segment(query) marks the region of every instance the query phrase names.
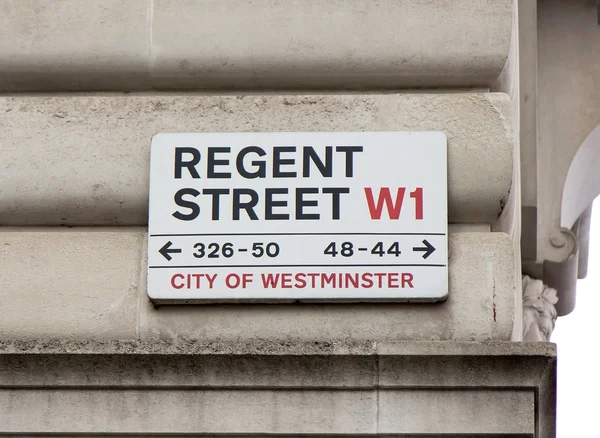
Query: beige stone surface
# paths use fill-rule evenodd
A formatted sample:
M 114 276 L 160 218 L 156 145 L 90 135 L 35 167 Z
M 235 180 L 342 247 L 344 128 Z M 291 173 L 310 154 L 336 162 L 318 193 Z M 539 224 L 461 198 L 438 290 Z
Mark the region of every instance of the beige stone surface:
M 147 224 L 149 153 L 151 137 L 158 132 L 326 131 L 441 130 L 448 138 L 449 221 L 461 223 L 493 223 L 508 200 L 513 168 L 513 150 L 511 105 L 508 96 L 500 93 L 452 93 L 445 94 L 293 95 L 253 95 L 237 96 L 187 95 L 155 96 L 131 95 L 102 95 L 24 96 L 0 97 L 0 225 L 46 225 L 69 224 L 88 225 Z
M 391 434 L 399 430 L 415 434 L 470 434 L 482 436 L 489 434 L 528 434 L 535 430 L 535 394 L 533 390 L 511 391 L 499 391 L 429 390 L 423 389 L 419 391 L 401 391 L 385 390 L 379 392 L 378 432 Z
M 170 341 L 0 341 L 0 434 L 31 436 L 52 434 L 58 436 L 121 435 L 134 436 L 248 436 L 296 436 L 300 434 L 359 436 L 392 435 L 428 437 L 449 436 L 522 436 L 548 438 L 554 437 L 556 393 L 556 349 L 553 344 L 502 342 L 388 342 L 347 340 L 334 342 L 253 340 L 239 342 L 182 340 Z
M 3 0 L 0 4 L 0 91 L 46 90 L 126 90 L 228 88 L 361 88 L 439 86 L 487 86 L 501 73 L 508 55 L 511 25 L 511 0 L 456 0 L 441 3 L 433 0 L 380 0 L 375 7 L 369 0 L 341 1 L 308 0 L 300 1 L 253 0 L 242 2 L 231 0 Z
M 532 38 L 530 28 L 525 25 L 527 15 L 531 8 L 536 9 L 536 2 L 514 0 L 513 5 L 513 14 L 510 49 L 507 61 L 502 73 L 492 87 L 492 91 L 500 91 L 509 95 L 512 101 L 513 135 L 515 146 L 513 164 L 514 170 L 510 193 L 505 208 L 491 230 L 505 232 L 513 238 L 515 252 L 515 270 L 519 276 L 521 272 L 521 244 L 522 240 L 521 231 L 522 227 L 521 222 L 522 208 L 521 210 L 522 186 L 521 181 L 523 177 L 530 179 L 529 169 L 521 162 L 521 139 L 525 140 L 529 132 L 525 129 L 521 132 L 523 118 L 527 114 L 529 102 L 534 101 L 530 93 L 522 92 L 521 83 L 527 84 L 530 76 L 522 70 L 521 63 L 536 62 L 536 56 L 528 57 L 527 44 L 531 44 Z M 522 295 L 519 284 L 515 293 L 516 315 L 517 315 L 513 329 L 512 341 L 522 341 Z M 521 169 L 527 169 L 527 175 L 522 176 Z
M 267 390 L 258 391 L 229 389 L 216 391 L 208 390 L 165 389 L 161 391 L 150 391 L 142 389 L 102 389 L 94 391 L 84 391 L 49 388 L 42 391 L 0 390 L 0 430 L 10 433 L 27 432 L 48 432 L 68 434 L 100 431 L 106 433 L 146 433 L 150 434 L 207 433 L 338 433 L 343 434 L 374 433 L 376 429 L 377 396 L 375 391 L 336 391 L 316 390 L 289 391 Z M 24 415 L 33 405 L 36 409 L 36 415 Z
M 307 340 L 338 339 L 351 338 L 355 340 L 509 340 L 514 320 L 516 278 L 514 270 L 514 252 L 511 239 L 504 233 L 461 233 L 449 236 L 449 297 L 445 302 L 433 304 L 341 304 L 245 305 L 161 306 L 156 308 L 148 302 L 141 310 L 140 333 L 143 339 L 174 339 L 181 338 L 240 340 L 261 339 L 282 340 L 298 338 Z
M 32 387 L 55 384 L 59 373 L 60 386 L 73 387 L 101 388 L 110 385 L 129 386 L 199 388 L 217 389 L 226 386 L 232 389 L 255 388 L 266 389 L 276 386 L 286 387 L 337 388 L 368 387 L 377 384 L 377 365 L 374 359 L 368 356 L 361 357 L 351 356 L 332 357 L 329 351 L 323 350 L 316 355 L 304 346 L 305 354 L 289 355 L 291 343 L 264 343 L 268 347 L 279 346 L 281 356 L 274 356 L 268 367 L 260 366 L 261 361 L 255 354 L 271 354 L 272 350 L 264 349 L 252 350 L 252 343 L 242 346 L 229 344 L 228 348 L 243 347 L 249 353 L 223 354 L 208 354 L 198 361 L 197 343 L 184 342 L 175 344 L 180 350 L 175 353 L 166 353 L 166 348 L 174 347 L 164 342 L 149 341 L 151 348 L 137 358 L 135 367 L 129 367 L 131 349 L 113 350 L 106 355 L 106 343 L 100 345 L 94 341 L 85 343 L 89 350 L 83 354 L 80 344 L 69 342 L 66 351 L 46 357 L 44 367 L 56 371 L 52 374 L 35 372 L 40 362 L 30 357 L 12 360 L 0 355 L 0 386 L 5 387 L 9 385 Z M 62 363 L 66 352 L 77 353 L 70 358 L 68 366 Z M 178 366 L 174 368 L 172 354 L 183 354 L 178 360 Z M 140 368 L 152 368 L 155 373 L 139 373 Z M 90 355 L 93 355 L 93 368 L 89 367 Z M 130 341 L 128 347 L 134 347 L 138 344 Z M 0 350 L 4 346 L 0 340 Z M 155 378 L 160 374 L 160 382 Z
M 99 1 L 75 0 L 3 0 L 0 4 L 0 91 L 34 90 L 113 89 L 134 89 L 150 87 L 148 72 L 148 47 L 149 29 L 147 23 L 147 0 L 103 0 Z
M 141 228 L 115 229 L 52 229 L 10 231 L 1 232 L 0 272 L 4 316 L 0 320 L 0 338 L 28 340 L 43 339 L 104 340 L 113 339 L 193 339 L 201 341 L 266 339 L 283 342 L 295 339 L 321 341 L 352 338 L 356 341 L 437 340 L 509 340 L 514 318 L 514 298 L 516 281 L 513 264 L 514 254 L 511 239 L 503 233 L 464 233 L 450 235 L 449 244 L 449 296 L 446 302 L 431 304 L 307 304 L 162 306 L 155 308 L 148 300 L 145 289 L 145 232 Z
M 52 232 L 44 231 L 0 231 L 0 303 L 2 310 L 0 321 L 0 336 L 4 339 L 42 339 L 53 338 L 76 339 L 131 339 L 137 337 L 138 285 L 143 234 L 139 232 L 118 231 L 113 229 L 96 232 L 79 232 L 57 229 Z
M 152 48 L 154 58 L 153 79 L 158 87 L 216 88 L 234 85 L 245 87 L 319 87 L 338 88 L 353 87 L 481 85 L 488 84 L 499 75 L 506 61 L 510 42 L 511 0 L 486 0 L 482 1 L 456 0 L 442 4 L 429 0 L 382 0 L 374 7 L 370 1 L 331 1 L 315 0 L 282 2 L 274 0 L 254 0 L 232 4 L 218 0 L 165 0 L 154 2 Z

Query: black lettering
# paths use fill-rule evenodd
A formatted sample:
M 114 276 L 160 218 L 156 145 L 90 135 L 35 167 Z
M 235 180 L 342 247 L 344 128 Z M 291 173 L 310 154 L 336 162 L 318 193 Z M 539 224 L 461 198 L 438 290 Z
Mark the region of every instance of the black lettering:
M 297 176 L 297 173 L 295 171 L 291 172 L 282 172 L 280 168 L 286 165 L 293 165 L 296 161 L 293 159 L 282 159 L 280 154 L 284 153 L 295 152 L 297 148 L 294 146 L 285 146 L 281 147 L 273 147 L 273 177 L 278 178 L 292 178 Z
M 222 160 L 216 159 L 215 156 L 218 153 L 229 153 L 231 149 L 228 147 L 209 147 L 207 151 L 207 178 L 213 178 L 217 179 L 221 178 L 231 178 L 231 173 L 227 172 L 221 173 L 215 172 L 215 166 L 228 165 L 229 161 L 228 159 Z
M 295 207 L 297 220 L 316 220 L 320 219 L 320 215 L 317 213 L 304 213 L 304 207 L 314 207 L 318 206 L 318 200 L 307 200 L 303 198 L 304 194 L 317 194 L 320 190 L 317 188 L 302 188 L 298 187 L 300 188 L 296 188 L 296 203 Z
M 345 177 L 353 177 L 353 152 L 363 152 L 363 146 L 336 146 L 336 152 L 345 152 Z
M 201 157 L 200 151 L 198 149 L 189 147 L 175 147 L 175 164 L 174 171 L 175 179 L 182 179 L 182 170 L 184 167 L 187 168 L 192 178 L 197 179 L 201 177 L 195 167 L 200 161 Z M 183 161 L 183 154 L 191 154 L 193 158 L 189 161 Z
M 212 195 L 212 220 L 219 220 L 220 210 L 220 195 L 230 194 L 230 189 L 203 189 L 203 195 Z
M 286 207 L 288 203 L 287 200 L 282 201 L 282 200 L 277 201 L 272 199 L 274 194 L 288 194 L 288 188 L 265 188 L 265 220 L 289 220 L 289 214 L 285 213 L 273 213 L 273 207 Z
M 199 205 L 194 202 L 184 200 L 182 196 L 189 195 L 195 197 L 201 194 L 200 192 L 192 188 L 184 188 L 177 191 L 174 196 L 174 200 L 175 204 L 181 207 L 188 208 L 192 211 L 188 214 L 184 214 L 178 211 L 174 212 L 172 215 L 176 218 L 180 220 L 186 221 L 190 221 L 196 219 L 200 213 L 200 209 Z
M 332 177 L 333 173 L 333 149 L 330 145 L 325 148 L 325 163 L 323 163 L 314 148 L 306 145 L 303 149 L 303 177 L 310 177 L 310 160 L 314 163 L 322 176 L 327 177 Z
M 332 194 L 332 220 L 340 220 L 340 194 L 346 194 L 350 193 L 350 188 L 323 188 L 322 192 L 325 194 Z
M 254 172 L 249 172 L 245 169 L 244 164 L 244 159 L 247 154 L 252 153 L 256 153 L 260 157 L 265 156 L 266 152 L 262 148 L 255 146 L 250 146 L 243 148 L 237 156 L 236 165 L 238 173 L 243 177 L 249 179 L 262 178 L 266 178 L 266 163 L 263 161 L 253 161 L 250 163 L 258 169 Z
M 240 210 L 244 209 L 252 221 L 253 220 L 258 220 L 258 216 L 255 214 L 254 208 L 257 204 L 259 199 L 258 195 L 254 190 L 248 189 L 233 189 L 233 220 L 240 220 Z M 247 202 L 241 202 L 241 195 L 246 195 L 250 196 L 250 200 Z

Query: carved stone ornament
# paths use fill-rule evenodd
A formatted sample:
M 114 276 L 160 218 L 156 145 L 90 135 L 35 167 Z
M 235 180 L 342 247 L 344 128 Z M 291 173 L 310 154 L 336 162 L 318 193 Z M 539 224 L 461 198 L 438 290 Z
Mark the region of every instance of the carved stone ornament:
M 522 280 L 523 294 L 523 341 L 532 342 L 548 342 L 554 329 L 557 316 L 557 312 L 554 306 L 558 301 L 557 292 L 556 290 L 545 285 L 541 280 L 537 280 L 525 275 Z

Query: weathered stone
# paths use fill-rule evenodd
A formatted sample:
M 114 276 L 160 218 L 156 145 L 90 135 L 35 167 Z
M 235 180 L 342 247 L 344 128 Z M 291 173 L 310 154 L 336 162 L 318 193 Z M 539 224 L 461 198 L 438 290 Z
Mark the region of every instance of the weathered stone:
M 449 297 L 445 302 L 432 304 L 280 304 L 179 306 L 163 306 L 156 308 L 149 302 L 145 289 L 146 266 L 145 231 L 139 227 L 116 231 L 108 229 L 69 230 L 3 231 L 0 255 L 0 276 L 3 280 L 2 303 L 5 314 L 0 320 L 1 339 L 44 340 L 60 338 L 80 340 L 137 339 L 194 339 L 200 341 L 221 341 L 260 339 L 281 342 L 299 339 L 328 343 L 338 339 L 352 339 L 356 342 L 402 340 L 509 340 L 515 315 L 514 298 L 516 281 L 513 263 L 514 253 L 511 239 L 503 233 L 461 233 L 449 235 Z
M 382 390 L 379 395 L 378 432 L 392 434 L 400 430 L 413 434 L 466 434 L 480 436 L 491 434 L 517 434 L 530 435 L 535 429 L 535 392 L 531 390 L 495 391 L 476 390 L 478 391 L 421 389 L 420 391 L 406 391 Z
M 165 389 L 158 391 L 125 388 L 113 389 L 104 388 L 92 391 L 50 388 L 40 391 L 28 391 L 5 389 L 0 390 L 0 430 L 5 433 L 36 432 L 67 434 L 97 432 L 110 434 L 123 433 L 154 434 L 225 433 L 264 433 L 297 434 L 310 433 L 371 434 L 376 431 L 376 417 L 377 403 L 375 391 L 339 391 L 315 390 L 290 391 L 274 390 L 211 390 Z M 32 408 L 36 414 L 31 416 Z
M 60 90 L 135 89 L 151 87 L 148 70 L 148 47 L 149 31 L 147 23 L 147 10 L 148 0 L 98 0 L 90 1 L 68 0 L 64 1 L 42 0 L 5 0 L 0 3 L 0 91 L 47 90 L 55 91 Z
M 488 342 L 484 343 L 428 342 L 363 343 L 339 341 L 325 347 L 322 343 L 290 341 L 284 344 L 275 341 L 219 342 L 215 343 L 184 341 L 116 341 L 106 342 L 57 340 L 44 342 L 0 341 L 0 433 L 33 436 L 37 433 L 69 434 L 75 436 L 91 434 L 120 434 L 168 436 L 179 434 L 258 434 L 347 434 L 372 436 L 377 433 L 411 436 L 479 435 L 503 435 L 552 437 L 554 433 L 556 352 L 554 345 L 543 343 Z
M 284 340 L 294 338 L 322 340 L 325 333 L 330 339 L 381 340 L 468 340 L 509 340 L 515 315 L 515 275 L 513 263 L 514 254 L 510 238 L 502 233 L 460 233 L 449 236 L 449 297 L 445 302 L 434 304 L 337 304 L 251 305 L 163 306 L 156 308 L 148 302 L 141 310 L 140 331 L 143 338 L 174 339 L 178 338 L 243 340 L 256 338 Z
M 0 233 L 0 273 L 3 316 L 0 320 L 0 336 L 4 339 L 44 339 L 56 337 L 67 339 L 135 339 L 138 335 L 138 285 L 140 274 L 141 247 L 144 236 L 141 232 L 120 231 L 112 229 L 96 232 L 71 231 L 64 229 L 28 231 L 4 231 Z
M 0 97 L 0 160 L 4 167 L 0 175 L 0 225 L 51 225 L 62 224 L 91 225 L 147 224 L 149 153 L 151 137 L 158 132 L 326 131 L 348 131 L 441 130 L 448 137 L 448 216 L 451 223 L 493 223 L 508 199 L 512 176 L 514 143 L 512 139 L 510 99 L 504 94 L 467 94 L 413 94 L 282 96 L 152 96 L 130 95 L 112 96 Z
M 314 0 L 298 2 L 255 0 L 230 4 L 217 0 L 96 0 L 89 4 L 80 0 L 3 0 L 0 6 L 0 91 L 49 90 L 132 90 L 222 88 L 326 88 L 330 89 L 433 86 L 488 86 L 501 72 L 507 59 L 510 41 L 511 0 L 455 0 L 441 4 L 427 0 L 380 0 L 375 8 L 369 0 L 347 2 Z

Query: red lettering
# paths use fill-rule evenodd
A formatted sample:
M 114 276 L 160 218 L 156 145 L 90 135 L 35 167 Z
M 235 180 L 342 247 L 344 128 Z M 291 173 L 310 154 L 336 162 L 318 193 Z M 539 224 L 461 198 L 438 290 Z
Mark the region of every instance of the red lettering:
M 384 273 L 375 273 L 374 275 L 377 277 L 378 281 L 378 288 L 382 288 L 383 286 L 383 282 L 382 277 L 387 275 Z
M 292 288 L 292 274 L 290 273 L 283 273 L 282 275 L 281 273 L 281 278 L 282 282 L 281 287 L 284 288 Z
M 305 276 L 306 278 L 306 274 L 302 273 L 298 273 L 295 277 L 296 282 L 295 287 L 301 289 L 305 288 L 307 283 L 306 284 Z
M 247 286 L 249 284 L 253 282 L 253 274 L 251 273 L 245 273 L 243 274 L 242 275 L 242 287 L 244 290 Z
M 183 279 L 185 278 L 184 275 L 180 274 L 174 274 L 171 279 L 171 286 L 176 289 L 182 289 L 184 286 L 184 284 L 175 285 L 175 280 L 176 278 Z
M 361 277 L 362 280 L 361 287 L 366 288 L 370 288 L 373 286 L 372 275 L 371 273 L 363 273 Z
M 311 277 L 311 287 L 314 288 L 316 287 L 316 278 L 321 274 L 315 273 L 308 273 L 307 275 L 310 279 Z
M 326 284 L 327 285 L 332 283 L 332 287 L 335 288 L 336 282 L 336 278 L 335 274 L 332 274 L 328 275 L 323 273 L 322 275 L 321 273 L 321 288 L 324 288 Z
M 200 278 L 204 275 L 202 274 L 190 274 L 189 277 L 194 278 L 196 281 L 196 289 L 199 289 L 200 287 Z M 190 278 L 188 278 L 188 288 L 191 288 L 190 282 Z
M 345 277 L 346 281 L 348 285 L 352 285 L 354 288 L 358 288 L 359 278 L 358 279 L 358 274 L 349 274 L 347 273 Z
M 207 280 L 209 283 L 209 288 L 211 288 L 212 290 L 214 281 L 215 280 L 218 274 L 214 274 L 211 279 L 211 277 L 210 274 L 205 274 L 205 276 Z
M 278 284 L 279 280 L 279 275 L 281 274 L 261 274 L 262 283 L 264 288 L 276 288 Z
M 414 288 L 414 277 L 412 273 L 382 272 L 344 273 L 308 273 L 304 272 L 296 273 L 285 272 L 287 273 L 277 273 L 261 274 L 261 280 L 264 288 L 302 289 L 307 288 L 321 289 L 360 288 L 368 289 L 373 288 L 383 289 Z M 248 284 L 253 283 L 253 274 L 247 273 L 239 275 L 231 273 L 226 277 L 226 284 L 231 290 L 239 287 L 246 288 Z M 173 286 L 177 288 L 185 287 L 176 283 L 177 278 L 183 278 L 182 274 L 175 274 L 172 279 Z
M 388 288 L 399 288 L 399 282 L 398 284 L 399 278 L 398 273 L 389 273 L 388 276 Z
M 411 288 L 413 288 L 412 282 L 413 280 L 413 275 L 410 273 L 402 273 L 402 288 L 404 288 L 406 283 Z
M 378 198 L 375 204 L 372 189 L 368 187 L 364 189 L 368 207 L 371 218 L 377 220 L 381 219 L 382 212 L 384 204 L 385 204 L 389 217 L 395 220 L 399 219 L 405 192 L 405 188 L 401 187 L 397 189 L 396 199 L 395 204 L 392 200 L 392 198 L 389 187 L 384 187 L 380 189 Z
M 410 193 L 410 197 L 414 199 L 415 199 L 415 219 L 418 220 L 422 220 L 423 218 L 423 188 L 419 187 L 414 191 Z
M 231 273 L 229 274 L 228 274 L 225 280 L 226 285 L 231 289 L 233 289 L 239 287 L 241 281 L 240 277 L 237 274 Z M 233 281 L 230 280 L 233 279 Z

